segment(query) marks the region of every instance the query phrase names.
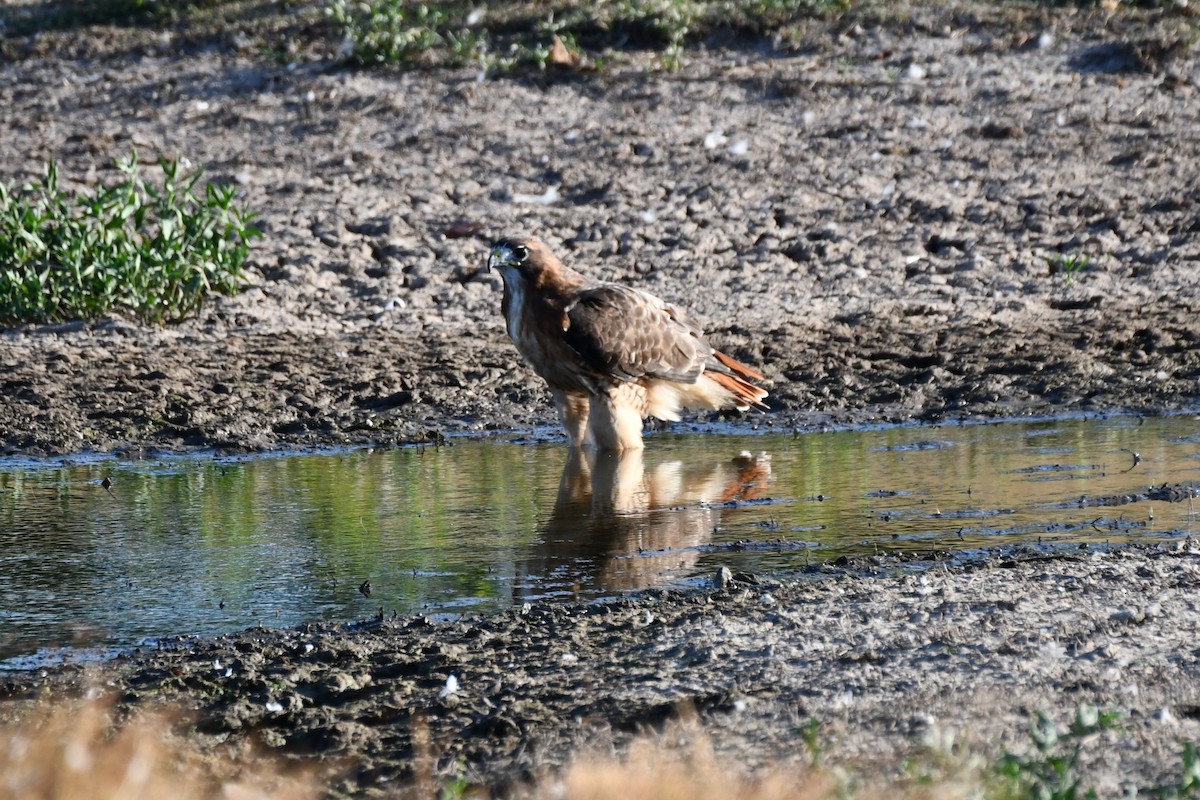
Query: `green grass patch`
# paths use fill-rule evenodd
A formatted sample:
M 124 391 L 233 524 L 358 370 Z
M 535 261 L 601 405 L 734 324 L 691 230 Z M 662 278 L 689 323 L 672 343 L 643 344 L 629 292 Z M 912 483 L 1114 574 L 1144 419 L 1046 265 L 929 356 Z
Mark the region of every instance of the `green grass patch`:
M 1046 260 L 1051 275 L 1062 275 L 1064 284 L 1068 286 L 1072 284 L 1075 277 L 1083 272 L 1091 262 L 1090 256 L 1083 254 L 1058 254 Z
M 782 33 L 811 20 L 833 17 L 869 0 L 618 0 L 599 0 L 593 3 L 520 1 L 481 4 L 451 0 L 424 3 L 407 0 L 328 0 L 325 11 L 344 35 L 346 55 L 361 65 L 390 64 L 406 67 L 433 65 L 458 66 L 469 63 L 502 70 L 522 65 L 546 66 L 550 61 L 555 36 L 572 51 L 627 47 L 661 51 L 664 65 L 675 68 L 685 47 L 723 30 L 735 36 L 755 38 Z
M 362 65 L 379 63 L 413 65 L 425 62 L 456 66 L 477 58 L 486 47 L 486 33 L 468 28 L 467 21 L 473 11 L 448 4 L 417 4 L 392 0 L 371 0 L 364 2 L 349 0 L 333 0 L 327 4 L 327 13 L 340 28 L 350 49 L 349 55 Z
M 1089 787 L 1085 788 L 1078 764 L 1085 745 L 1098 734 L 1116 727 L 1120 714 L 1110 711 L 1102 711 L 1092 706 L 1082 705 L 1077 708 L 1073 722 L 1065 731 L 1060 731 L 1052 719 L 1040 710 L 1029 732 L 1034 747 L 1031 752 L 1024 754 L 1006 753 L 997 766 L 997 772 L 1002 784 L 992 796 L 1000 800 L 1074 800 L 1078 798 L 1096 798 L 1096 792 Z
M 1024 754 L 1006 752 L 995 766 L 994 771 L 998 782 L 989 787 L 984 795 L 991 800 L 1094 800 L 1099 796 L 1095 788 L 1086 785 L 1086 777 L 1080 767 L 1080 759 L 1086 747 L 1094 746 L 1099 734 L 1119 728 L 1122 714 L 1111 710 L 1102 710 L 1086 704 L 1077 707 L 1071 724 L 1063 730 L 1044 712 L 1039 711 L 1030 729 L 1033 748 Z M 1172 783 L 1135 791 L 1135 795 L 1165 800 L 1200 799 L 1200 756 L 1194 743 L 1182 741 L 1182 762 L 1179 778 Z
M 251 223 L 255 214 L 235 206 L 236 187 L 201 181 L 202 170 L 185 172 L 175 160 L 160 159 L 161 183 L 153 185 L 142 180 L 135 152 L 127 160 L 115 162 L 122 179 L 80 194 L 67 193 L 59 185 L 57 164 L 49 162 L 39 182 L 18 187 L 0 183 L 0 325 L 44 323 L 96 318 L 118 308 L 149 322 L 175 322 L 199 307 L 211 292 L 234 294 L 244 282 L 243 268 L 251 239 L 261 235 Z

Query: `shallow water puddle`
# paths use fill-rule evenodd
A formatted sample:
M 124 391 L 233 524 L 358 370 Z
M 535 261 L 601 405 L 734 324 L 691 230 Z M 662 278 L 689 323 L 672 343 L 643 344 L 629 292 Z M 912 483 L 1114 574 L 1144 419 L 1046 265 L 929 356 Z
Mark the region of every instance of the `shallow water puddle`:
M 1190 416 L 1145 419 L 1065 420 L 940 427 L 906 427 L 800 435 L 654 435 L 643 456 L 569 459 L 566 446 L 463 441 L 452 446 L 226 459 L 196 457 L 149 460 L 0 461 L 0 667 L 29 665 L 27 655 L 66 646 L 131 645 L 146 637 L 294 624 L 311 619 L 355 619 L 378 613 L 493 610 L 549 597 L 602 597 L 633 589 L 711 577 L 721 565 L 749 573 L 794 568 L 848 554 L 953 551 L 1022 543 L 1074 546 L 1190 536 L 1200 529 L 1200 501 L 1189 497 L 1200 478 L 1200 422 Z

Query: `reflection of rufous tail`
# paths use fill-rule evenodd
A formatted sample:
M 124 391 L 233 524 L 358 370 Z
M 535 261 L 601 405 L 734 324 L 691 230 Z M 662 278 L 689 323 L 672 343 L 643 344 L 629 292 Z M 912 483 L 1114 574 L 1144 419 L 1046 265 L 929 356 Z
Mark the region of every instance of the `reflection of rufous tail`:
M 769 395 L 766 390 L 749 382 L 766 380 L 761 373 L 719 351 L 714 351 L 712 355 L 719 364 L 730 372 L 706 371 L 705 376 L 716 382 L 732 394 L 739 409 L 745 409 L 753 405 L 763 409 L 768 408 L 762 401 Z
M 727 485 L 718 499 L 722 502 L 750 500 L 765 495 L 772 474 L 770 457 L 765 451 L 756 456 L 747 451 L 743 451 L 731 460 L 730 465 L 736 472 L 736 476 Z

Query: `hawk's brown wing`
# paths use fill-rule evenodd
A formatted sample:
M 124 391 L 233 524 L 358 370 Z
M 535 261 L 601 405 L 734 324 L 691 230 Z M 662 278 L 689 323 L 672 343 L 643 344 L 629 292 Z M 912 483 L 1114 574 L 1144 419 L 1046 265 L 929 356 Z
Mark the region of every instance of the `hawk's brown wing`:
M 649 377 L 687 383 L 696 382 L 713 350 L 703 338 L 701 330 L 680 310 L 645 292 L 616 284 L 604 284 L 582 290 L 575 303 L 568 308 L 564 339 L 591 370 L 622 380 L 632 380 Z

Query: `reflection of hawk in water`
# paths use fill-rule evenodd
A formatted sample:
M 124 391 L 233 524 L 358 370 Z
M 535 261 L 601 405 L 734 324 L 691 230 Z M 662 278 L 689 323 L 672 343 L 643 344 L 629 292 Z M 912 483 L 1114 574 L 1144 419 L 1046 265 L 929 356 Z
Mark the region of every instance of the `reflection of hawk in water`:
M 679 309 L 646 292 L 617 284 L 592 282 L 562 264 L 542 242 L 532 239 L 505 239 L 492 246 L 487 264 L 499 271 L 505 287 L 502 308 L 510 336 L 525 359 L 547 383 L 572 445 L 618 450 L 642 448 L 641 425 L 646 416 L 678 421 L 681 409 L 747 409 L 750 405 L 761 405 L 768 392 L 751 382 L 764 380 L 762 374 L 711 348 L 700 329 Z
M 645 463 L 642 449 L 618 452 L 572 449 L 563 470 L 553 511 L 539 531 L 538 542 L 529 557 L 518 563 L 520 597 L 540 597 L 562 591 L 582 592 L 585 596 L 645 588 L 695 572 L 702 546 L 710 542 L 714 531 L 737 515 L 740 502 L 763 497 L 768 490 L 772 472 L 769 457 L 745 452 L 732 459 L 715 462 L 696 459 L 687 464 L 676 460 Z

